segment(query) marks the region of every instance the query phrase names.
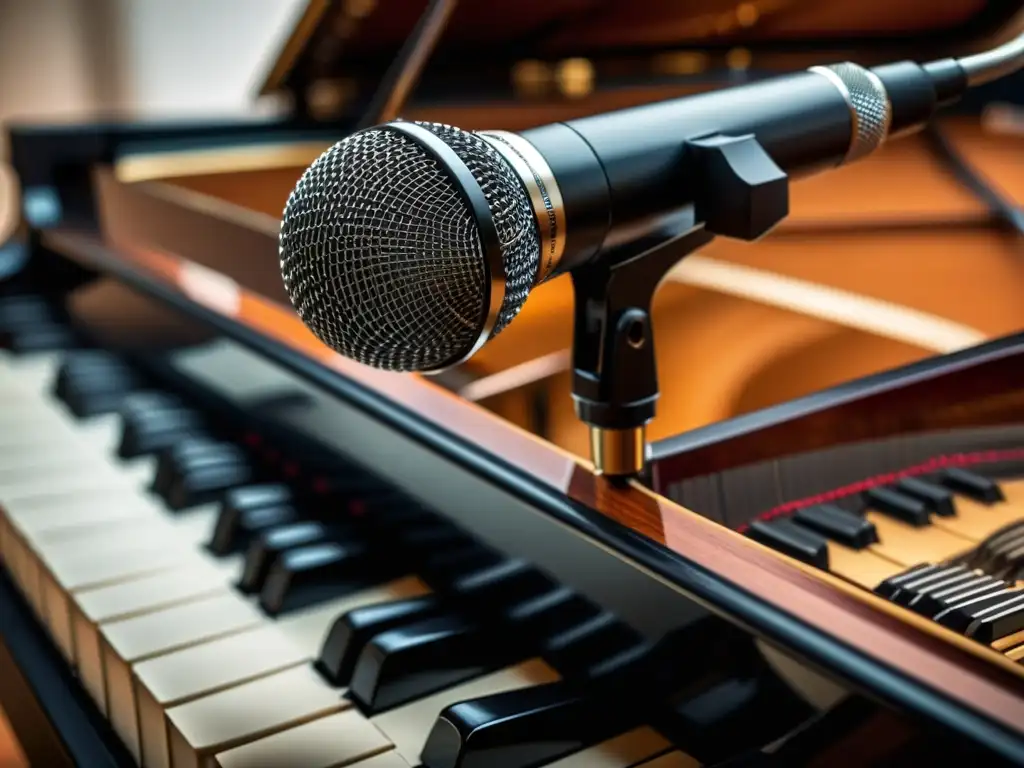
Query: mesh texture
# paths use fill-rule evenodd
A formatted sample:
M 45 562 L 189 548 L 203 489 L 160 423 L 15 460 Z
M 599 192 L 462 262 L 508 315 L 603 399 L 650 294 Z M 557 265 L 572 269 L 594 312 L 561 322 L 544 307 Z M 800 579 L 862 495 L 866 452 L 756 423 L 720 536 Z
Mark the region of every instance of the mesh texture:
M 485 254 L 476 222 L 450 176 L 421 146 L 403 134 L 385 129 L 371 129 L 346 138 L 322 154 L 300 178 L 285 207 L 280 237 L 280 264 L 285 287 L 300 318 L 325 344 L 347 357 L 378 368 L 397 371 L 432 370 L 464 358 L 479 337 L 487 302 Z M 519 312 L 529 292 L 538 264 L 541 247 L 532 207 L 517 175 L 491 146 L 473 134 L 447 125 L 420 123 L 447 143 L 464 161 L 486 197 L 498 233 L 506 275 L 506 293 L 492 336 L 501 331 Z

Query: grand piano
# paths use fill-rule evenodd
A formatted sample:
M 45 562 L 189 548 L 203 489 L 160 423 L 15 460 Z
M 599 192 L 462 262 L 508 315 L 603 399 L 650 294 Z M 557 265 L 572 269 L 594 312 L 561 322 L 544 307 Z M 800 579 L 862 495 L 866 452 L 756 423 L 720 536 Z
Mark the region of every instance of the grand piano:
M 288 305 L 276 251 L 282 206 L 304 167 L 341 136 L 392 115 L 509 131 L 832 61 L 924 60 L 985 47 L 1020 27 L 1016 9 L 997 2 L 699 3 L 681 12 L 676 3 L 525 2 L 507 19 L 491 3 L 312 1 L 262 86 L 294 102 L 285 119 L 220 124 L 8 125 L 12 162 L 21 182 L 23 227 L 4 248 L 0 306 L 0 703 L 32 765 L 424 768 L 677 768 L 681 766 L 1024 764 L 1024 305 L 1019 200 L 1024 199 L 1024 145 L 992 104 L 1020 102 L 1022 80 L 992 84 L 922 134 L 895 141 L 871 159 L 794 185 L 790 218 L 755 244 L 720 241 L 682 262 L 658 292 L 654 312 L 662 393 L 645 474 L 624 483 L 596 471 L 569 397 L 572 291 L 562 278 L 538 288 L 515 323 L 467 363 L 434 377 L 388 373 L 347 361 L 316 340 Z

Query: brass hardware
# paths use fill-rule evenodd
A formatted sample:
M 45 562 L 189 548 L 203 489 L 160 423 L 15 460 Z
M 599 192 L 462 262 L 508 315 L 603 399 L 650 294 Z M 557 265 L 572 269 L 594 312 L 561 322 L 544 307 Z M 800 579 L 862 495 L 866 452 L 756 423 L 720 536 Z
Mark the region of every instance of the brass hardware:
M 591 93 L 594 87 L 595 74 L 593 64 L 586 58 L 571 58 L 563 61 L 557 67 L 556 76 L 560 91 L 564 95 L 571 98 L 582 98 Z
M 511 73 L 512 84 L 517 96 L 536 98 L 543 97 L 547 92 L 551 84 L 553 77 L 550 67 L 544 62 L 533 59 L 527 59 L 515 63 L 512 68 Z
M 643 470 L 646 458 L 646 450 L 645 427 L 641 427 L 619 430 L 603 429 L 595 427 L 590 428 L 591 457 L 598 473 L 616 476 L 624 476 L 637 475 Z
M 706 53 L 690 51 L 678 51 L 658 55 L 654 58 L 653 67 L 655 71 L 670 75 L 690 75 L 697 74 L 707 69 L 708 57 Z
M 732 70 L 745 70 L 749 68 L 751 64 L 752 58 L 751 52 L 747 48 L 738 47 L 729 50 L 726 56 L 726 62 L 728 67 Z

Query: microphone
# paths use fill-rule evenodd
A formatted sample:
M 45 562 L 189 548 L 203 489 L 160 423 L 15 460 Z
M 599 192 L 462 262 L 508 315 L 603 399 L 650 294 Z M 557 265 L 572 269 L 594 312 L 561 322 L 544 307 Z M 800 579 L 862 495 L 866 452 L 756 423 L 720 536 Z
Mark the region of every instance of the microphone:
M 961 59 L 950 58 L 922 65 L 906 60 L 869 69 L 849 62 L 820 67 L 738 86 L 511 133 L 464 131 L 448 125 L 397 121 L 359 131 L 332 146 L 304 172 L 286 204 L 280 235 L 280 261 L 284 284 L 298 315 L 319 339 L 342 355 L 370 366 L 397 371 L 437 371 L 465 361 L 516 317 L 533 287 L 556 275 L 600 262 L 620 244 L 640 241 L 681 211 L 695 211 L 698 227 L 707 222 L 701 203 L 707 178 L 698 147 L 720 146 L 723 139 L 753 139 L 755 154 L 749 141 L 734 141 L 732 150 L 763 171 L 777 171 L 782 181 L 864 158 L 890 138 L 920 129 L 939 107 L 952 103 L 969 87 L 1006 75 L 1024 66 L 1024 34 L 1001 47 Z M 745 239 L 755 239 L 766 227 L 753 220 Z M 788 212 L 775 210 L 769 226 Z

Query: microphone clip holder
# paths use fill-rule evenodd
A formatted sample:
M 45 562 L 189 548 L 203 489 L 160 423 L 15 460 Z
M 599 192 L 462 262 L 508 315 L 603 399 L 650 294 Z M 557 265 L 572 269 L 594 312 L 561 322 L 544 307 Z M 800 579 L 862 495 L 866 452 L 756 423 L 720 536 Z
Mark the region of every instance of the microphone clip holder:
M 650 314 L 651 301 L 658 286 L 669 270 L 683 258 L 712 240 L 714 235 L 702 228 L 696 228 L 679 237 L 647 247 L 630 248 L 619 260 L 604 259 L 571 271 L 574 294 L 574 332 L 572 352 L 572 394 L 577 417 L 589 426 L 591 457 L 598 471 L 609 476 L 626 477 L 640 475 L 646 462 L 646 425 L 654 416 L 659 392 L 653 331 Z
M 788 178 L 752 136 L 732 137 L 715 135 L 686 142 L 683 165 L 689 182 L 696 191 L 693 205 L 667 229 L 602 253 L 602 257 L 571 271 L 574 293 L 574 333 L 572 353 L 572 395 L 577 417 L 589 426 L 591 457 L 599 473 L 618 478 L 636 477 L 644 471 L 647 457 L 646 425 L 653 419 L 659 393 L 654 338 L 650 312 L 654 293 L 669 271 L 686 256 L 707 244 L 717 235 L 752 241 L 769 231 L 788 214 Z

